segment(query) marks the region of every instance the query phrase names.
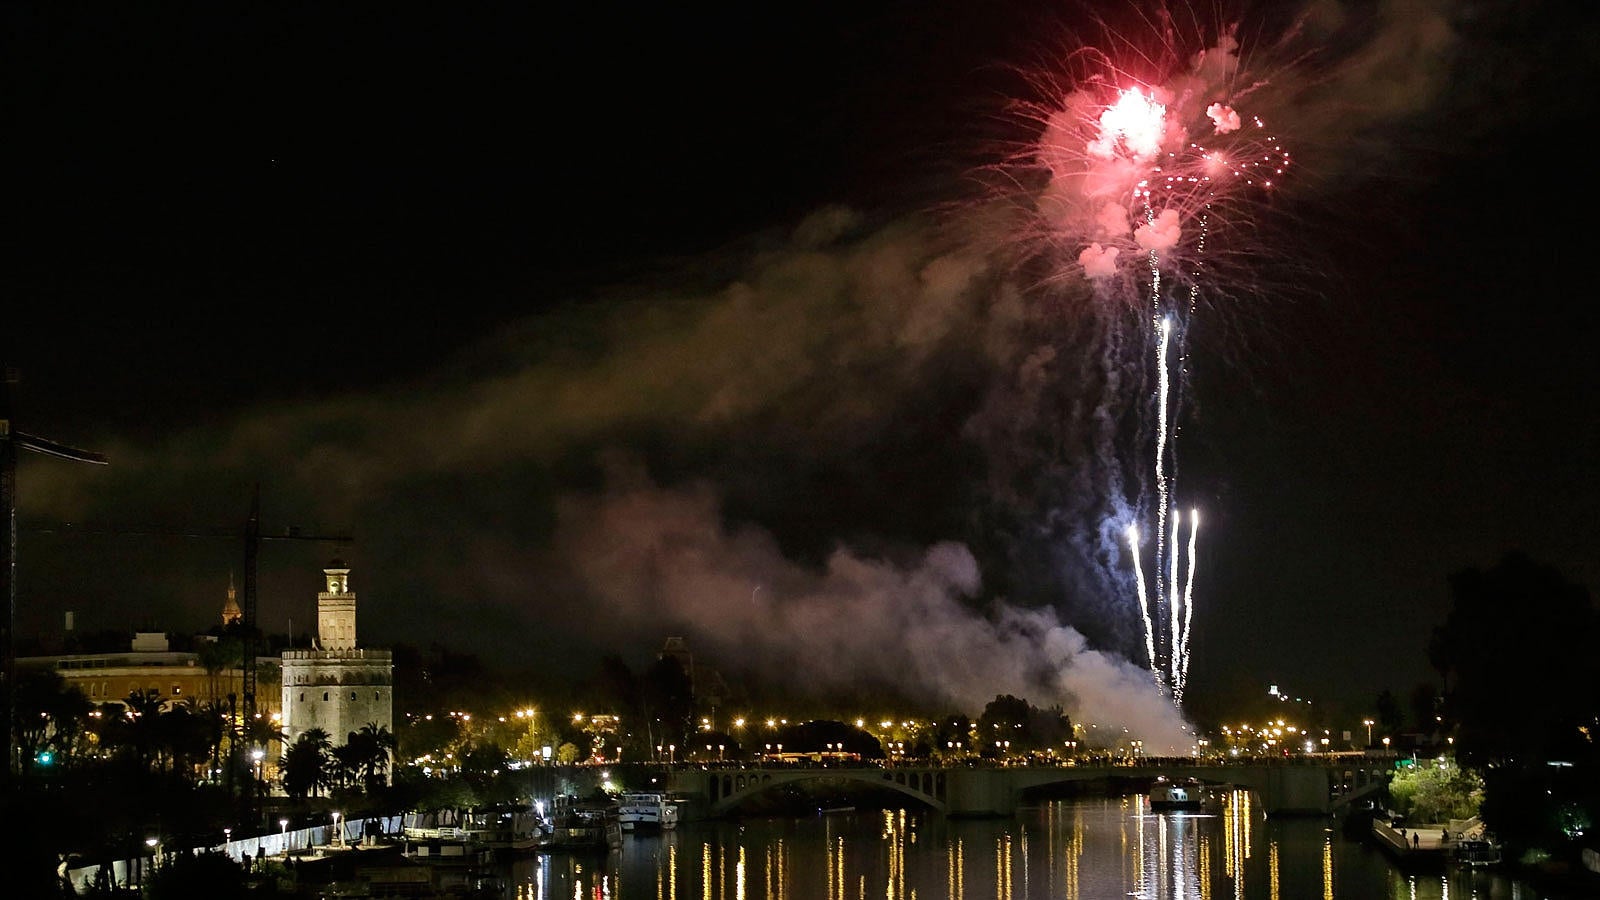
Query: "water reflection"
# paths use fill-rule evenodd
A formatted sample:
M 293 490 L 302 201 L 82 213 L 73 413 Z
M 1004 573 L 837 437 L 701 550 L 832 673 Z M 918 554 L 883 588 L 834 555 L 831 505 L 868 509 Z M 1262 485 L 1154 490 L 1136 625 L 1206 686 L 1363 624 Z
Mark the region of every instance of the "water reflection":
M 1153 900 L 1291 900 L 1320 896 L 1325 900 L 1532 900 L 1540 895 L 1483 870 L 1414 875 L 1399 872 L 1377 851 L 1342 837 L 1326 819 L 1267 819 L 1246 791 L 1224 795 L 1218 808 L 1199 812 L 1149 812 L 1138 797 L 1044 803 L 1006 820 L 950 820 L 930 814 L 898 810 L 726 823 L 687 823 L 663 835 L 628 835 L 620 852 L 594 857 L 553 855 L 517 860 L 501 872 L 508 882 L 506 900 L 674 900 L 810 900 L 968 900 L 1088 900 L 1124 896 Z

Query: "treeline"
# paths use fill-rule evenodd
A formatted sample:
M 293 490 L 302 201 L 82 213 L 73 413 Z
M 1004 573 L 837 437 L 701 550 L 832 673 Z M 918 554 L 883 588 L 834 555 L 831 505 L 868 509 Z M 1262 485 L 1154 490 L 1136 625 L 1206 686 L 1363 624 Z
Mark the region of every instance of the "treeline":
M 1492 567 L 1463 569 L 1448 578 L 1451 606 L 1445 621 L 1435 628 L 1426 653 L 1442 684 L 1422 685 L 1410 692 L 1406 705 L 1388 690 L 1377 698 L 1376 717 L 1386 732 L 1411 728 L 1428 739 L 1428 747 L 1452 753 L 1461 766 L 1483 777 L 1482 818 L 1516 857 L 1532 863 L 1549 856 L 1574 859 L 1600 819 L 1600 657 L 1600 619 L 1588 589 L 1565 578 L 1556 568 L 1513 552 Z

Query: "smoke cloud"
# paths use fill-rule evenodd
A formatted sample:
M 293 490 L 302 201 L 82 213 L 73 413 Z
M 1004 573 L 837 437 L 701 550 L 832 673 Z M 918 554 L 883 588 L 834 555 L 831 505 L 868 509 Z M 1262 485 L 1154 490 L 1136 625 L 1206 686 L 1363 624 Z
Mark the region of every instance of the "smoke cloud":
M 935 544 L 898 562 L 837 548 L 819 570 L 800 567 L 785 558 L 770 535 L 754 527 L 724 528 L 714 491 L 705 486 L 670 492 L 632 477 L 597 497 L 567 497 L 562 506 L 561 544 L 599 605 L 596 614 L 621 622 L 643 620 L 691 629 L 714 658 L 781 673 L 821 693 L 862 684 L 894 685 L 961 710 L 976 711 L 1000 692 L 1028 698 L 1037 705 L 1061 704 L 1079 721 L 1107 728 L 1098 734 L 1137 737 L 1158 752 L 1187 753 L 1191 744 L 1185 724 L 1145 670 L 1088 647 L 1085 638 L 1047 609 L 1022 609 L 998 601 L 982 615 L 969 604 L 982 590 L 978 563 L 966 545 L 950 542 Z

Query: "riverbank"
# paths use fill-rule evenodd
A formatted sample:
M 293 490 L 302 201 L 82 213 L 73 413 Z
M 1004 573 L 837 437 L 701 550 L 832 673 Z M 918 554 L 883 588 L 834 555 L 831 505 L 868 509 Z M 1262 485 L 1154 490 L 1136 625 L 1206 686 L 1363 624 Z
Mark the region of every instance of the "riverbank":
M 1449 858 L 1453 845 L 1448 838 L 1448 832 L 1443 825 L 1420 825 L 1416 826 L 1396 825 L 1386 818 L 1380 817 L 1372 820 L 1370 830 L 1372 840 L 1403 868 L 1409 870 L 1425 869 L 1430 870 L 1442 869 Z

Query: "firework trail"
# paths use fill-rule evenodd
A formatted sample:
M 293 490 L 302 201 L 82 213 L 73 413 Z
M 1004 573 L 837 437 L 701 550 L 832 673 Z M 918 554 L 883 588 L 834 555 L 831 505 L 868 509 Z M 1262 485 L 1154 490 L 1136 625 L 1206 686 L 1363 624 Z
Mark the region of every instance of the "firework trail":
M 1187 577 L 1183 600 L 1184 616 L 1184 623 L 1182 631 L 1182 641 L 1179 652 L 1181 663 L 1180 691 L 1178 696 L 1181 701 L 1181 689 L 1186 682 L 1189 662 L 1189 643 L 1191 632 L 1193 605 L 1192 601 L 1194 577 L 1196 566 L 1196 549 L 1199 524 L 1199 511 L 1192 509 L 1190 516 L 1190 536 L 1188 544 Z
M 1145 468 L 1126 504 L 1151 524 L 1147 530 L 1130 523 L 1125 532 L 1150 672 L 1180 705 L 1188 678 L 1199 521 L 1198 510 L 1190 510 L 1187 553 L 1182 545 L 1177 492 L 1177 444 L 1188 365 L 1188 334 L 1197 322 L 1207 278 L 1218 278 L 1217 256 L 1236 262 L 1246 242 L 1224 240 L 1249 230 L 1252 208 L 1290 165 L 1289 155 L 1262 120 L 1243 108 L 1265 82 L 1243 74 L 1234 28 L 1225 27 L 1191 53 L 1169 31 L 1158 52 L 1128 52 L 1133 63 L 1119 66 L 1108 52 L 1087 48 L 1069 58 L 1070 83 L 1051 83 L 1029 115 L 1039 127 L 1038 139 L 1029 146 L 1029 163 L 1043 175 L 1023 242 L 1034 255 L 1058 261 L 1053 279 L 1087 281 L 1103 315 L 1119 319 L 1129 311 L 1146 359 L 1133 367 L 1156 385 L 1140 401 L 1155 424 Z M 1112 46 L 1132 51 L 1132 43 L 1117 37 Z M 1150 547 L 1141 544 L 1140 534 L 1150 534 Z
M 1134 570 L 1134 577 L 1143 627 L 1147 658 L 1151 667 L 1156 665 L 1156 653 L 1154 643 L 1154 635 L 1144 580 L 1140 565 L 1139 534 L 1137 525 L 1129 525 L 1126 532 L 1130 547 Z

